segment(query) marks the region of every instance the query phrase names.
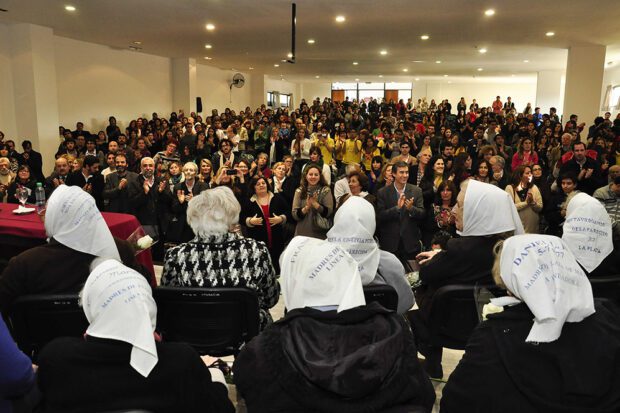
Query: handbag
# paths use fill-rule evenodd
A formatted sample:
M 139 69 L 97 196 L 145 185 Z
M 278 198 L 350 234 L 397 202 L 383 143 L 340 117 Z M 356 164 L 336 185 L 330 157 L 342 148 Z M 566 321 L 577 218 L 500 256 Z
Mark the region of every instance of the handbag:
M 333 223 L 331 218 L 325 218 L 315 211 L 313 211 L 312 214 L 313 223 L 315 227 L 321 230 L 328 230 L 332 227 Z M 320 204 L 327 192 L 325 187 L 319 191 L 319 197 L 318 195 L 317 200 Z

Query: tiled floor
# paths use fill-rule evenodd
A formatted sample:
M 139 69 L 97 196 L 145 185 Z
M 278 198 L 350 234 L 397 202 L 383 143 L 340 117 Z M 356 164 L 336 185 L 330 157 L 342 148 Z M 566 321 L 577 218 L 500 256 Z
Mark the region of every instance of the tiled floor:
M 439 404 L 444 383 L 455 368 L 463 354 L 463 351 L 456 350 L 444 349 L 442 363 L 444 374 L 443 381 L 437 381 L 433 380 L 433 384 L 435 388 L 437 399 L 433 409 L 433 413 L 439 412 Z M 243 401 L 237 401 L 237 393 L 234 385 L 229 385 L 229 396 L 237 407 L 237 413 L 245 413 L 245 406 Z M 284 301 L 281 296 L 279 302 L 270 311 L 274 320 L 277 320 L 283 317 L 284 313 Z M 159 285 L 162 267 L 160 266 L 155 266 L 156 277 Z M 231 356 L 223 358 L 227 363 L 232 364 L 234 360 L 234 356 Z

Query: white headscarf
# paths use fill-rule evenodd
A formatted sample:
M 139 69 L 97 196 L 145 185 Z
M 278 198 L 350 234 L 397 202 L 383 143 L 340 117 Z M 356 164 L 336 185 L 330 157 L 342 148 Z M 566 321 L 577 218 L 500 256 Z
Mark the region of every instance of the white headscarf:
M 367 201 L 360 197 L 352 196 L 339 208 L 334 217 L 334 224 L 327 234 L 327 240 L 330 242 L 340 246 L 348 252 L 358 263 L 360 273 L 363 285 L 367 285 L 375 279 L 380 259 L 380 251 L 376 242 L 373 237 L 375 232 L 376 225 L 375 212 L 373 206 Z
M 75 186 L 60 185 L 52 194 L 47 204 L 45 216 L 45 227 L 47 236 L 72 249 L 99 257 L 120 260 L 120 256 L 112 235 L 92 196 L 80 188 Z
M 366 304 L 357 262 L 342 248 L 327 241 L 303 236 L 296 236 L 290 243 L 280 258 L 280 262 L 282 278 L 282 287 L 286 308 L 290 310 L 298 308 L 326 306 L 337 306 L 338 312 Z
M 584 193 L 579 193 L 570 200 L 566 213 L 566 219 L 563 226 L 563 239 L 577 260 L 588 272 L 592 272 L 613 250 L 612 225 L 610 217 L 604 206 L 596 199 Z
M 595 312 L 591 285 L 584 272 L 579 266 L 567 245 L 558 237 L 547 235 L 526 234 L 511 237 L 505 241 L 500 259 L 501 278 L 514 297 L 504 297 L 491 300 L 494 305 L 508 305 L 522 300 L 529 308 L 536 319 L 525 342 L 550 342 L 558 340 L 565 322 L 579 322 Z
M 85 284 L 82 294 L 82 304 L 85 315 L 90 324 L 86 332 L 89 336 L 126 342 L 133 346 L 129 363 L 142 376 L 147 377 L 158 362 L 158 358 L 154 335 L 156 322 L 157 310 L 150 285 L 142 275 L 114 260 L 105 260 L 92 271 Z
M 496 234 L 514 230 L 516 235 L 524 233 L 523 226 L 513 201 L 508 193 L 493 185 L 470 179 L 466 189 L 463 208 L 463 230 L 458 233 L 463 236 L 482 236 Z

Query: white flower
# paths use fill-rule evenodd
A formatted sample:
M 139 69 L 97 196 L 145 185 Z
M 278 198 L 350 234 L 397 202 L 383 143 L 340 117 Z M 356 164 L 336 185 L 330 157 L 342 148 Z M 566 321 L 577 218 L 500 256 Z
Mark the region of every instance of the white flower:
M 483 320 L 486 320 L 488 315 L 490 314 L 499 313 L 504 311 L 504 307 L 502 306 L 498 306 L 491 303 L 489 303 L 483 306 L 482 315 Z
M 153 239 L 148 235 L 144 236 L 137 240 L 137 245 L 140 250 L 144 250 L 147 249 L 152 246 L 153 242 Z

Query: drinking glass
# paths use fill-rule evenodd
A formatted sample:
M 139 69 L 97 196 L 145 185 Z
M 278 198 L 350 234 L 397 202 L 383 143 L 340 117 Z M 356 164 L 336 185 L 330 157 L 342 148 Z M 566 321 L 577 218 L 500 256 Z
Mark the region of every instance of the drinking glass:
M 24 187 L 18 187 L 16 193 L 17 197 L 20 203 L 22 208 L 25 208 L 25 205 L 29 195 L 28 189 Z

